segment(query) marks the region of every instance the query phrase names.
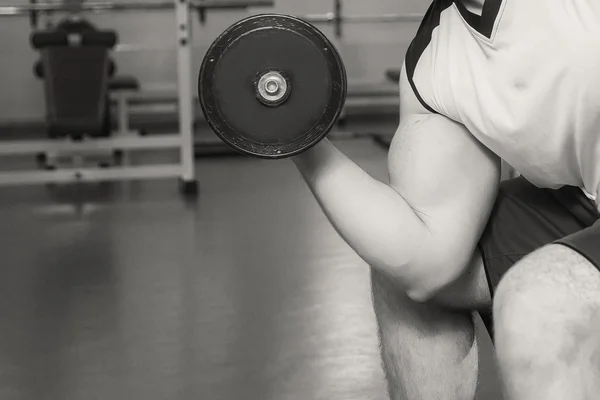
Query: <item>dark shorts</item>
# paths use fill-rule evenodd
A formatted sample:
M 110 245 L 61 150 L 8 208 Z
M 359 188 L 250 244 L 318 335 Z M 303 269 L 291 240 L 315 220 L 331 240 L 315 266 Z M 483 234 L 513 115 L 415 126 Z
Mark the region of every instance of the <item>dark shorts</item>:
M 502 182 L 496 202 L 487 226 L 479 243 L 479 248 L 482 254 L 488 281 L 492 295 L 504 274 L 523 257 L 544 246 L 553 243 L 558 243 L 569 247 L 583 255 L 600 270 L 600 218 L 595 203 L 586 197 L 580 188 L 564 187 L 557 190 L 539 189 L 521 177 Z M 489 316 L 482 313 L 483 320 L 491 329 Z

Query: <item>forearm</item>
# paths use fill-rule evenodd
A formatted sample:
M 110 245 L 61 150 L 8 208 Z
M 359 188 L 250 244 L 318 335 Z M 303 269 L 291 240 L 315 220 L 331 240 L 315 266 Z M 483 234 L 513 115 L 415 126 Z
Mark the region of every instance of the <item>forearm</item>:
M 295 157 L 293 160 L 325 213 L 335 228 L 350 246 L 369 264 L 392 278 L 397 278 L 396 283 L 409 286 L 412 279 L 417 280 L 418 276 L 412 276 L 405 267 L 415 263 L 414 259 L 428 241 L 427 237 L 429 233 L 425 225 L 401 195 L 389 186 L 374 179 L 325 139 L 307 152 Z

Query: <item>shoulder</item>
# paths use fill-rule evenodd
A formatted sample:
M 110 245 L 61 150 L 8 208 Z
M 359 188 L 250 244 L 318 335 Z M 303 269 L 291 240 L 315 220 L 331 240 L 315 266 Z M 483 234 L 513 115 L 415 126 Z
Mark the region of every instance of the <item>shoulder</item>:
M 444 11 L 453 5 L 454 0 L 434 0 L 429 7 L 423 18 L 415 35 L 407 51 L 406 60 L 409 78 L 412 75 L 413 71 L 419 59 L 432 40 L 433 32 L 441 24 L 441 16 Z
M 433 113 L 437 112 L 431 98 L 431 86 L 434 80 L 432 76 L 434 69 L 433 64 L 441 62 L 439 50 L 439 44 L 435 44 L 441 33 L 434 35 L 434 31 L 440 26 L 442 12 L 452 6 L 454 0 L 434 0 L 429 7 L 422 20 L 419 27 L 406 52 L 405 56 L 404 65 L 406 80 L 413 92 L 415 96 L 422 106 Z
M 416 114 L 421 115 L 434 114 L 431 109 L 426 108 L 421 99 L 418 98 L 418 94 L 414 89 L 408 77 L 407 72 L 406 59 L 401 70 L 399 83 L 400 97 L 400 115 L 403 116 Z

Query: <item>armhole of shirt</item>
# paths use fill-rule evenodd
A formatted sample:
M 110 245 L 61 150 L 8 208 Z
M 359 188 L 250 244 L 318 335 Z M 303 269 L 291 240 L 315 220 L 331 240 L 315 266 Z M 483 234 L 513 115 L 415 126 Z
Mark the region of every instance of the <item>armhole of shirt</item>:
M 429 111 L 438 115 L 434 108 L 425 101 L 419 92 L 414 80 L 414 76 L 417 65 L 422 55 L 431 42 L 434 29 L 439 26 L 441 13 L 453 4 L 453 0 L 434 0 L 425 15 L 414 38 L 408 47 L 405 58 L 405 65 L 408 81 L 416 97 L 423 106 Z

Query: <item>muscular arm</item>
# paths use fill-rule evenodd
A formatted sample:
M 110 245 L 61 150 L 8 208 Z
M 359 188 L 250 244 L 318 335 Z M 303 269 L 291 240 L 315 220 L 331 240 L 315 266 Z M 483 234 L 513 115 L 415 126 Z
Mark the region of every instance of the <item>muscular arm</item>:
M 295 162 L 325 213 L 339 233 L 366 262 L 386 275 L 417 301 L 427 301 L 446 285 L 458 279 L 467 269 L 472 259 L 476 245 L 488 218 L 495 197 L 500 175 L 500 164 L 498 159 L 478 142 L 460 125 L 442 116 L 429 113 L 418 104 L 403 73 L 401 77 L 401 123 L 395 136 L 389 154 L 390 185 L 375 180 L 339 151 L 328 141 L 324 141 L 309 151 L 294 158 Z

